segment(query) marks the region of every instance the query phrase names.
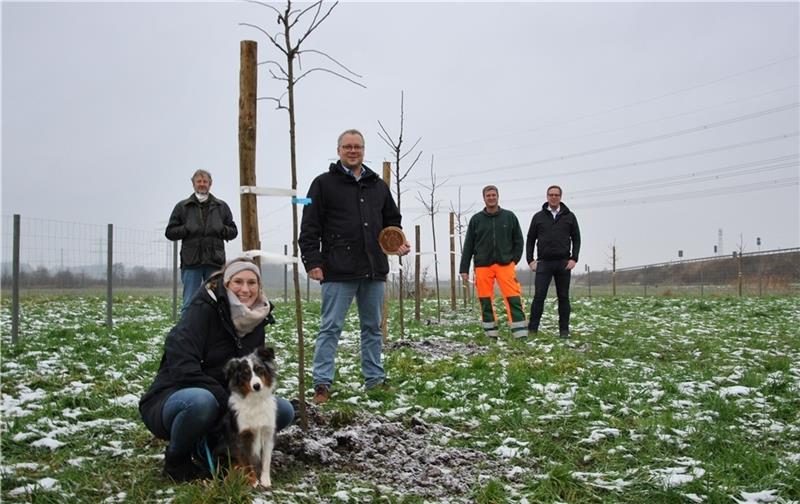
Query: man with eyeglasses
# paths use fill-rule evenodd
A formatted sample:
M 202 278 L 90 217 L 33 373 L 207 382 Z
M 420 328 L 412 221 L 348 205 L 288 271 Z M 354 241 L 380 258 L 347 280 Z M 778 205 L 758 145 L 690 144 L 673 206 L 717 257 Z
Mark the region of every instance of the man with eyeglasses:
M 570 336 L 569 325 L 570 310 L 569 291 L 571 271 L 577 263 L 580 249 L 580 233 L 577 219 L 567 206 L 561 202 L 562 190 L 558 185 L 552 185 L 546 190 L 547 202 L 543 204 L 542 210 L 533 215 L 527 236 L 526 256 L 529 266 L 535 273 L 535 292 L 531 307 L 531 314 L 528 329 L 531 337 L 537 334 L 544 307 L 544 302 L 552 279 L 555 280 L 558 303 L 559 325 L 559 336 L 566 339 Z M 537 259 L 534 259 L 534 247 L 537 251 Z
M 497 318 L 494 307 L 494 290 L 496 281 L 503 297 L 512 334 L 516 338 L 524 338 L 527 334 L 527 325 L 521 299 L 521 287 L 516 277 L 515 268 L 522 256 L 523 246 L 523 238 L 520 225 L 514 213 L 499 206 L 499 194 L 496 185 L 487 185 L 482 191 L 485 207 L 482 211 L 472 216 L 468 225 L 459 270 L 463 280 L 468 281 L 470 262 L 474 260 L 475 284 L 481 309 L 481 319 L 485 335 L 491 339 L 499 336 Z
M 361 345 L 361 366 L 367 390 L 386 388 L 386 376 L 382 363 L 382 341 L 381 322 L 385 283 L 389 268 L 388 260 L 379 245 L 378 236 L 384 227 L 401 225 L 401 215 L 386 184 L 364 164 L 364 137 L 358 130 L 351 129 L 344 132 L 338 137 L 337 148 L 339 161 L 330 165 L 328 171 L 314 178 L 307 195 L 311 202 L 304 207 L 300 234 L 298 240 L 304 266 L 309 277 L 321 283 L 322 300 L 320 328 L 316 339 L 313 363 L 314 404 L 324 404 L 330 397 L 335 371 L 335 356 L 347 312 L 355 297 L 357 303 L 360 323 Z M 407 255 L 411 248 L 407 241 L 398 250 L 398 255 Z

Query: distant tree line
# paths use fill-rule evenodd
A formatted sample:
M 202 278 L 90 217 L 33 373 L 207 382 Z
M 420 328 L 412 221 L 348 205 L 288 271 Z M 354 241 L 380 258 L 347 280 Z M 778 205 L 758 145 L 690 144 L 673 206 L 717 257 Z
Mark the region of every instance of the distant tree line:
M 664 284 L 690 285 L 709 284 L 730 284 L 737 282 L 739 270 L 738 257 L 727 256 L 703 261 L 681 262 L 620 270 L 617 271 L 617 282 L 623 284 L 655 285 Z M 774 287 L 800 282 L 800 251 L 762 255 L 741 255 L 741 268 L 743 280 L 748 283 L 756 282 L 760 280 Z M 612 272 L 609 270 L 591 271 L 591 282 L 595 285 L 609 284 L 612 280 Z M 577 276 L 576 280 L 585 281 L 585 273 Z
M 19 284 L 21 288 L 42 287 L 71 289 L 101 286 L 105 285 L 107 279 L 104 270 L 101 274 L 98 267 L 90 271 L 78 269 L 60 269 L 53 272 L 44 266 L 34 267 L 26 266 L 20 268 Z M 127 269 L 123 263 L 113 263 L 112 268 L 112 283 L 117 286 L 138 287 L 167 287 L 172 285 L 172 270 L 165 268 L 146 268 L 142 266 L 135 266 Z M 1 281 L 5 288 L 10 287 L 12 280 L 10 268 L 3 268 Z

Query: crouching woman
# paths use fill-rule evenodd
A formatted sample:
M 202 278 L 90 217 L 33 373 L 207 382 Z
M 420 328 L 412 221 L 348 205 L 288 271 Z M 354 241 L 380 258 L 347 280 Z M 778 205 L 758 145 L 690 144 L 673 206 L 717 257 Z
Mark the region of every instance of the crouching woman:
M 265 325 L 268 320 L 273 321 L 271 313 L 273 306 L 263 294 L 260 269 L 251 259 L 242 257 L 231 261 L 217 274 L 213 275 L 194 298 L 179 322 L 168 334 L 158 372 L 153 383 L 140 400 L 139 408 L 144 424 L 157 437 L 169 441 L 165 454 L 164 473 L 175 481 L 187 481 L 209 477 L 208 470 L 192 461 L 192 453 L 227 410 L 229 393 L 222 369 L 229 359 L 246 355 L 265 343 Z M 277 431 L 292 423 L 294 415 L 293 406 L 285 399 L 276 397 L 277 407 L 276 415 Z

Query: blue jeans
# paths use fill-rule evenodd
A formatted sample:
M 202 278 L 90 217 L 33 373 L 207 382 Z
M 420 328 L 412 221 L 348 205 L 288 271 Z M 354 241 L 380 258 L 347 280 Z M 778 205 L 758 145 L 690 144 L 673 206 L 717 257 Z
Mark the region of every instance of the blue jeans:
M 171 456 L 182 457 L 188 455 L 194 450 L 198 443 L 213 428 L 219 413 L 219 406 L 213 394 L 204 388 L 186 388 L 174 392 L 166 401 L 162 410 L 162 422 L 169 435 L 169 444 L 168 451 Z M 280 397 L 275 397 L 277 406 L 276 413 L 276 430 L 280 430 L 288 426 L 294 418 L 294 409 L 290 402 Z
M 354 297 L 356 298 L 360 323 L 361 365 L 366 387 L 370 388 L 385 381 L 385 373 L 381 361 L 383 336 L 381 330 L 381 321 L 385 282 L 372 280 L 357 280 L 341 282 L 324 282 L 321 287 L 322 299 L 320 330 L 316 340 L 313 364 L 313 382 L 315 386 L 320 384 L 331 385 L 335 374 L 335 356 L 346 315 Z
M 200 267 L 181 268 L 181 281 L 183 285 L 183 304 L 181 310 L 181 316 L 185 312 L 192 298 L 201 285 L 212 276 L 212 274 L 220 269 L 219 267 L 209 266 L 198 266 Z
M 529 329 L 537 332 L 543 312 L 545 299 L 552 279 L 555 279 L 556 291 L 558 301 L 559 331 L 568 331 L 571 308 L 569 298 L 569 289 L 571 277 L 571 271 L 566 269 L 568 260 L 544 260 L 537 262 L 535 277 L 535 292 L 531 307 L 531 314 L 529 322 Z

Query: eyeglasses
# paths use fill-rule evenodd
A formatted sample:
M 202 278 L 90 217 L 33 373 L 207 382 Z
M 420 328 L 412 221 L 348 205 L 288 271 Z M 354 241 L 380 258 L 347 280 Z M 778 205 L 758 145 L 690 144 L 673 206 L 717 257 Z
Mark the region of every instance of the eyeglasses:
M 561 194 L 555 193 L 550 193 L 546 195 L 549 197 L 561 197 Z
M 347 151 L 357 151 L 355 152 L 361 151 L 364 149 L 364 145 L 343 145 L 339 147 L 342 148 L 340 149 Z

